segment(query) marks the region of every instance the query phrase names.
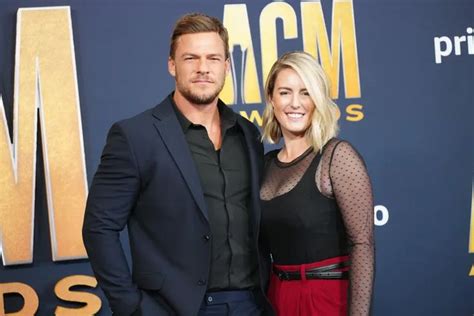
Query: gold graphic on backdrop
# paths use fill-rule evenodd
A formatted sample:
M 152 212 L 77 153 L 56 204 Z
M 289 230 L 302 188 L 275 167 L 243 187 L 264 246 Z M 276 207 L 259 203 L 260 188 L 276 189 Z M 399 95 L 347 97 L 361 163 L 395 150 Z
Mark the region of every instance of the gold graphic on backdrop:
M 303 30 L 303 40 L 304 50 L 319 59 L 322 66 L 330 78 L 331 84 L 331 94 L 332 98 L 338 98 L 339 94 L 339 70 L 341 51 L 342 55 L 345 93 L 345 98 L 357 98 L 361 97 L 356 37 L 353 5 L 352 0 L 333 0 L 331 35 L 331 48 L 329 45 L 328 34 L 322 9 L 321 2 L 302 2 L 301 6 Z
M 5 309 L 4 302 L 4 298 L 6 294 L 15 294 L 20 295 L 23 299 L 24 303 L 21 309 L 5 315 L 14 316 L 34 316 L 38 309 L 39 305 L 39 299 L 37 294 L 33 288 L 26 284 L 17 282 L 12 282 L 10 283 L 2 283 L 0 289 L 0 312 L 4 313 Z
M 8 131 L 3 104 L 0 104 L 0 199 L 0 236 L 3 264 L 8 265 L 28 263 L 32 262 L 33 244 L 37 141 L 36 137 L 39 118 L 41 128 L 42 146 L 52 252 L 53 260 L 61 260 L 85 258 L 86 254 L 82 241 L 81 233 L 87 189 L 79 100 L 76 75 L 72 30 L 69 7 L 47 7 L 39 8 L 19 9 L 17 15 L 17 33 L 16 42 L 13 141 L 11 141 Z
M 360 98 L 361 94 L 354 12 L 352 0 L 334 0 L 332 8 L 331 41 L 330 41 L 321 4 L 319 1 L 311 2 L 301 2 L 301 33 L 302 49 L 319 59 L 331 82 L 331 96 L 335 99 L 339 98 L 340 68 L 342 62 L 345 93 L 345 98 Z M 224 8 L 224 24 L 229 32 L 230 46 L 233 54 L 233 46 L 240 46 L 242 55 L 240 75 L 240 93 L 243 104 L 254 103 L 260 103 L 263 98 L 260 92 L 259 77 L 253 47 L 251 31 L 246 4 L 226 4 Z M 273 2 L 266 5 L 261 11 L 259 21 L 259 30 L 261 49 L 262 84 L 264 83 L 271 67 L 281 53 L 278 49 L 278 40 L 298 39 L 298 18 L 294 9 L 290 4 L 283 2 Z M 234 63 L 232 63 L 231 72 L 227 75 L 225 85 L 220 97 L 229 105 L 237 103 L 238 85 Z M 359 121 L 363 119 L 362 105 L 355 104 L 346 109 L 347 121 Z M 259 115 L 258 111 L 252 112 L 241 111 L 246 118 L 254 117 L 252 122 L 258 123 Z M 283 34 L 282 39 L 278 39 L 277 21 L 281 22 Z
M 272 66 L 278 57 L 277 32 L 276 23 L 277 19 L 281 19 L 283 26 L 283 35 L 284 39 L 293 39 L 298 37 L 297 20 L 295 11 L 288 3 L 282 2 L 274 2 L 269 4 L 262 10 L 259 23 L 260 25 L 260 30 L 261 50 L 262 62 L 263 82 L 265 82 Z
M 85 275 L 73 275 L 64 278 L 56 283 L 54 290 L 57 297 L 64 301 L 71 302 L 77 302 L 85 304 L 84 306 L 77 308 L 66 307 L 58 306 L 55 311 L 55 316 L 64 316 L 69 315 L 73 316 L 78 315 L 95 315 L 100 310 L 102 303 L 99 297 L 94 294 L 81 291 L 76 291 L 71 288 L 78 286 L 93 288 L 97 288 L 97 280 L 93 277 Z
M 234 46 L 240 46 L 241 58 L 241 69 L 240 73 L 241 77 L 240 85 L 241 89 L 241 98 L 243 103 L 261 103 L 259 86 L 260 87 L 258 78 L 252 40 L 246 5 L 244 4 L 224 5 L 223 23 L 227 28 L 229 35 L 229 45 L 231 57 L 231 71 L 227 75 L 224 87 L 220 95 L 221 99 L 228 104 L 233 104 L 237 103 L 237 81 L 234 57 Z

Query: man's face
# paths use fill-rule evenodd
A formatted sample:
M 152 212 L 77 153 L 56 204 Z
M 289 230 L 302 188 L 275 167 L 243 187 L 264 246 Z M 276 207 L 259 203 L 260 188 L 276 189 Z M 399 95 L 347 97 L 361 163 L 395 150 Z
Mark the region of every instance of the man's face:
M 175 77 L 176 85 L 176 89 L 175 93 L 181 94 L 185 99 L 194 104 L 206 105 L 215 101 L 223 87 L 226 74 L 229 68 L 229 62 L 225 55 L 224 43 L 217 33 L 213 32 L 207 32 L 203 33 L 198 33 L 182 35 L 178 39 L 174 58 L 169 57 L 168 64 L 168 68 L 171 75 Z

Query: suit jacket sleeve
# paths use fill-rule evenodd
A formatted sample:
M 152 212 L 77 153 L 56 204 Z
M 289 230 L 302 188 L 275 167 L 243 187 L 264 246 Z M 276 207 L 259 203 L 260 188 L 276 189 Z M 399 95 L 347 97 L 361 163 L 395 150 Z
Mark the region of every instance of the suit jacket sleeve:
M 119 233 L 123 230 L 134 207 L 140 187 L 140 182 L 138 169 L 134 155 L 130 147 L 125 134 L 118 122 L 111 127 L 101 158 L 101 161 L 92 183 L 87 202 L 83 230 L 83 238 L 91 264 L 98 282 L 108 299 L 111 308 L 115 315 L 131 315 L 137 308 L 140 302 L 141 294 L 133 282 L 119 237 Z

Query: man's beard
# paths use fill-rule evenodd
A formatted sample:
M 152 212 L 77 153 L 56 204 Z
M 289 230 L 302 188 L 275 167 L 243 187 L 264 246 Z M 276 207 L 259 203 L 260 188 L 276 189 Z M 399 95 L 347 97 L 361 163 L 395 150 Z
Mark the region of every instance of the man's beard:
M 214 91 L 208 92 L 197 93 L 193 91 L 188 87 L 185 87 L 179 84 L 178 78 L 176 78 L 178 85 L 177 83 L 177 88 L 183 97 L 191 103 L 199 105 L 206 105 L 211 103 L 216 99 L 223 88 L 224 84 L 224 80 L 222 80 L 221 84 Z

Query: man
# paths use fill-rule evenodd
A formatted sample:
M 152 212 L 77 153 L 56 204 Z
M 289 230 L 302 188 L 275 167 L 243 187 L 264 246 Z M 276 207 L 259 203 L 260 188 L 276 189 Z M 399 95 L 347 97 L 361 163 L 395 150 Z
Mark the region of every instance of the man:
M 157 106 L 134 117 L 114 124 L 109 132 L 106 145 L 89 193 L 83 231 L 84 240 L 93 270 L 109 301 L 112 311 L 118 315 L 258 315 L 268 306 L 263 296 L 268 270 L 267 256 L 258 247 L 260 213 L 259 202 L 259 183 L 262 165 L 263 151 L 257 128 L 225 106 L 217 97 L 223 86 L 226 73 L 229 69 L 228 32 L 217 19 L 201 14 L 189 14 L 178 20 L 172 35 L 168 68 L 176 83 L 175 91 Z M 128 228 L 133 267 L 130 274 L 118 235 L 126 224 Z

